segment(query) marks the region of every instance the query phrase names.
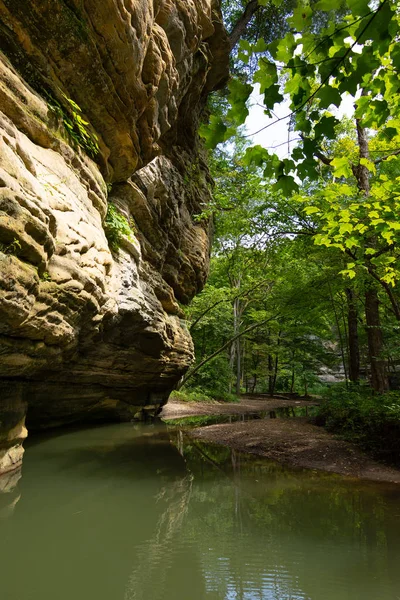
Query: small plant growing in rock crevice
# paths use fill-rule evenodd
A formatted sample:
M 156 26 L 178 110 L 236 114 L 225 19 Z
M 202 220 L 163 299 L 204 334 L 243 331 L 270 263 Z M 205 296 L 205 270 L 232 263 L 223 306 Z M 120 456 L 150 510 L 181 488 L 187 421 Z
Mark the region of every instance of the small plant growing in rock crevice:
M 133 232 L 130 223 L 134 224 L 131 218 L 130 222 L 121 214 L 113 203 L 109 203 L 104 224 L 104 230 L 111 250 L 118 251 L 121 246 L 122 242 L 124 236 L 131 240 L 133 236 Z
M 18 255 L 22 249 L 21 244 L 17 238 L 14 238 L 14 239 L 10 244 L 0 243 L 0 252 L 6 254 L 18 256 Z
M 66 108 L 50 94 L 46 92 L 49 108 L 53 113 L 58 121 L 61 121 L 68 136 L 73 143 L 79 146 L 92 158 L 96 158 L 99 152 L 98 138 L 95 134 L 89 131 L 88 127 L 89 123 L 82 118 L 82 110 L 79 105 L 62 93 L 62 95 L 66 103 Z
M 45 271 L 41 274 L 40 279 L 43 281 L 51 281 L 51 276 L 49 272 L 47 271 Z

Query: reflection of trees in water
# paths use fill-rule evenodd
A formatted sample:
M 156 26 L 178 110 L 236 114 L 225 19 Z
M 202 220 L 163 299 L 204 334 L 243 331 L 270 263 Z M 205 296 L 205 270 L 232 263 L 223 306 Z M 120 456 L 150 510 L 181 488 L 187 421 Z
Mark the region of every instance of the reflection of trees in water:
M 244 600 L 250 598 L 281 600 L 313 600 L 321 598 L 337 598 L 336 592 L 347 600 L 357 597 L 394 597 L 399 583 L 397 564 L 400 557 L 400 519 L 396 518 L 399 493 L 392 488 L 368 483 L 347 481 L 338 476 L 306 470 L 293 470 L 279 464 L 192 439 L 175 430 L 171 434 L 171 441 L 183 456 L 193 477 L 189 476 L 164 485 L 156 500 L 167 505 L 158 521 L 156 534 L 138 549 L 138 561 L 128 585 L 125 600 L 155 600 L 172 597 L 186 598 L 183 588 L 191 577 L 198 578 L 197 590 L 189 591 L 190 600 L 209 598 Z
M 192 490 L 193 476 L 189 474 L 182 478 L 163 486 L 156 498 L 156 503 L 164 503 L 166 507 L 158 520 L 155 533 L 152 538 L 138 547 L 138 562 L 128 582 L 125 595 L 125 600 L 155 600 L 165 597 L 164 590 L 168 572 L 171 567 L 171 562 L 174 548 L 181 543 L 179 539 L 184 521 L 187 514 Z
M 288 598 L 324 598 L 325 574 L 349 587 L 347 598 L 357 597 L 372 597 L 369 587 L 371 579 L 394 592 L 398 588 L 399 578 L 397 570 L 392 567 L 400 557 L 400 519 L 396 517 L 399 495 L 397 489 L 360 481 L 353 482 L 325 473 L 289 469 L 277 463 L 246 456 L 234 452 L 227 456 L 226 449 L 190 441 L 185 447 L 185 457 L 195 477 L 189 516 L 185 525 L 185 535 L 193 540 L 201 557 L 202 567 L 208 590 L 212 590 L 218 598 L 226 598 L 229 593 L 238 599 L 247 597 L 244 588 L 262 596 L 281 600 Z

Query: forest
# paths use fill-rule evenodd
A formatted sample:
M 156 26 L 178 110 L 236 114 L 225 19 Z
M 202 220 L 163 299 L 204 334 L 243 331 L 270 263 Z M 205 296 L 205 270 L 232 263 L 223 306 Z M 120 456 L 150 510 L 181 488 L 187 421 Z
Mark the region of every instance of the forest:
M 381 435 L 386 435 L 386 451 L 398 453 L 400 406 L 400 248 L 400 84 L 399 7 L 396 1 L 334 0 L 311 2 L 239 0 L 222 4 L 231 43 L 231 79 L 225 88 L 213 93 L 208 106 L 208 121 L 199 129 L 208 149 L 211 172 L 214 180 L 213 203 L 195 218 L 214 222 L 210 277 L 202 293 L 185 309 L 189 328 L 195 344 L 196 362 L 175 393 L 175 398 L 233 400 L 243 393 L 288 394 L 323 397 L 320 418 L 327 426 L 375 448 L 382 445 Z M 285 123 L 287 139 L 274 146 L 255 144 L 245 122 L 255 103 L 261 104 L 265 118 L 258 126 L 274 139 L 274 128 Z M 341 107 L 346 99 L 352 110 L 346 114 Z M 277 116 L 275 111 L 283 104 L 285 116 Z

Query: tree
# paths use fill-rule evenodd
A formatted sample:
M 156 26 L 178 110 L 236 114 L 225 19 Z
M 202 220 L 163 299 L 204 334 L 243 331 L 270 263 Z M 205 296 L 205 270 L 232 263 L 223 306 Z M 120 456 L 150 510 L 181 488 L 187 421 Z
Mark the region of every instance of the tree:
M 395 0 L 382 0 L 370 6 L 367 0 L 327 1 L 312 3 L 304 1 L 298 1 L 288 21 L 290 28 L 285 35 L 271 42 L 264 37 L 252 42 L 245 36 L 246 25 L 266 2 L 247 3 L 235 30 L 243 32 L 236 59 L 245 65 L 254 64 L 254 57 L 259 57 L 257 68 L 246 70 L 253 77 L 251 86 L 241 76 L 230 83 L 230 110 L 213 121 L 203 132 L 209 144 L 228 137 L 237 125 L 243 123 L 247 115 L 245 105 L 256 82 L 264 95 L 265 112 L 270 118 L 275 104 L 288 96 L 290 100 L 290 110 L 286 118 L 298 136 L 297 145 L 289 158 L 282 160 L 261 146 L 247 148 L 247 164 L 263 168 L 265 178 L 275 180 L 274 191 L 282 190 L 286 197 L 306 204 L 304 213 L 312 218 L 309 229 L 314 229 L 314 243 L 334 250 L 339 249 L 348 260 L 340 272 L 351 279 L 360 279 L 363 291 L 372 385 L 376 391 L 383 392 L 388 386 L 380 306 L 380 291 L 386 295 L 396 320 L 400 318 L 400 308 L 396 288 L 400 273 L 398 252 L 399 242 L 400 177 L 392 171 L 400 151 L 400 94 L 399 15 Z M 356 98 L 354 139 L 348 139 L 347 147 L 352 147 L 351 155 L 335 148 L 339 122 L 330 109 L 339 107 L 346 92 Z M 353 302 L 349 302 L 348 331 L 352 333 L 347 345 L 351 353 L 352 377 L 357 377 L 357 332 Z M 299 179 L 307 185 L 299 190 Z M 276 120 L 264 126 L 270 128 Z M 387 175 L 387 163 L 392 173 Z M 276 0 L 275 6 L 284 4 Z

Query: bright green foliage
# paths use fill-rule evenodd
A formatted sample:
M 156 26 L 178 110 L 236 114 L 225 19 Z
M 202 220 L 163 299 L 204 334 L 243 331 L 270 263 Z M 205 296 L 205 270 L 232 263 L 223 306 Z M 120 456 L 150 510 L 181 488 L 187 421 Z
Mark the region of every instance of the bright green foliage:
M 334 177 L 330 182 L 322 181 L 312 188 L 294 196 L 294 201 L 305 204 L 303 211 L 310 219 L 310 224 L 315 232 L 314 240 L 317 245 L 340 249 L 346 255 L 347 265 L 341 272 L 352 279 L 357 275 L 373 271 L 380 280 L 393 287 L 400 277 L 400 261 L 398 255 L 398 250 L 400 243 L 400 157 L 394 154 L 385 161 L 362 158 L 359 163 L 366 167 L 370 174 L 370 191 L 367 198 L 358 191 L 347 156 L 335 157 L 331 162 Z M 382 138 L 378 136 L 371 141 L 371 154 L 374 154 L 374 148 L 382 147 Z M 396 148 L 392 143 L 386 142 L 386 153 L 394 152 Z M 351 147 L 351 142 L 345 140 L 341 147 Z
M 48 94 L 48 105 L 50 109 L 62 124 L 70 140 L 75 144 L 81 147 L 91 157 L 95 159 L 99 152 L 98 138 L 95 133 L 91 132 L 88 127 L 89 123 L 82 118 L 82 109 L 73 100 L 62 93 L 64 103 L 62 104 L 52 96 Z
M 291 168 L 283 168 L 281 162 L 267 152 L 263 155 L 263 162 L 274 175 L 278 184 L 287 194 L 297 189 L 287 178 L 295 173 L 301 179 L 317 179 L 319 175 L 315 151 L 328 140 L 335 138 L 335 128 L 338 122 L 334 115 L 327 112 L 331 106 L 340 106 L 342 95 L 348 93 L 354 96 L 362 89 L 364 94 L 358 98 L 356 115 L 364 126 L 376 130 L 386 128 L 391 141 L 400 144 L 398 114 L 400 99 L 400 53 L 397 39 L 400 19 L 396 0 L 381 0 L 370 9 L 367 0 L 347 0 L 348 10 L 341 14 L 336 10 L 342 3 L 321 1 L 314 4 L 299 0 L 289 21 L 291 29 L 283 36 L 269 43 L 266 57 L 264 41 L 250 43 L 245 39 L 240 45 L 239 56 L 246 64 L 253 56 L 261 55 L 252 78 L 254 83 L 258 83 L 265 98 L 265 113 L 270 116 L 274 104 L 281 101 L 283 89 L 289 96 L 291 113 L 294 129 L 301 134 L 301 139 L 293 157 L 294 161 Z M 242 123 L 247 98 L 232 85 L 230 97 L 235 109 L 229 116 L 229 124 L 226 128 L 223 139 L 231 134 L 234 117 L 239 116 L 236 126 Z M 341 160 L 339 173 L 348 173 L 352 165 Z M 325 11 L 326 18 L 321 27 L 316 27 L 321 11 Z M 243 109 L 239 110 L 239 102 L 243 102 Z
M 104 224 L 104 230 L 111 249 L 115 252 L 117 252 L 121 246 L 124 237 L 131 239 L 133 236 L 133 232 L 129 222 L 118 210 L 114 204 L 110 202 L 108 205 L 107 215 Z

